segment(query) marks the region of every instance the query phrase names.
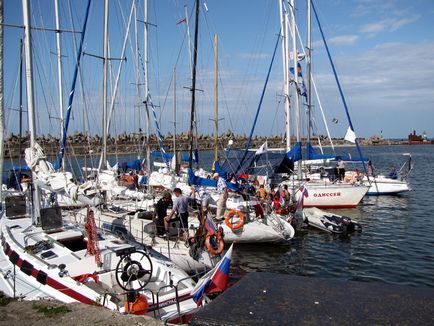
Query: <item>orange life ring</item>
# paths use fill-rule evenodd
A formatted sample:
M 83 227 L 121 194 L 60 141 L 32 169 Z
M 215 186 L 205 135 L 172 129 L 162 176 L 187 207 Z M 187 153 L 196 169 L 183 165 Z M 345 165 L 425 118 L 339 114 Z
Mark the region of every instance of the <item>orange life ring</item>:
M 225 224 L 230 228 L 233 230 L 236 230 L 242 228 L 245 222 L 245 217 L 243 213 L 240 210 L 232 209 L 225 213 Z M 230 220 L 234 215 L 237 215 L 239 219 L 240 220 L 236 223 L 231 223 Z
M 216 232 L 218 233 L 212 234 L 208 233 L 205 240 L 205 245 L 207 249 L 210 253 L 214 255 L 218 255 L 221 254 L 224 248 L 224 243 L 221 234 L 221 232 Z M 210 241 L 213 236 L 217 238 L 218 244 L 218 248 L 216 249 L 211 245 Z

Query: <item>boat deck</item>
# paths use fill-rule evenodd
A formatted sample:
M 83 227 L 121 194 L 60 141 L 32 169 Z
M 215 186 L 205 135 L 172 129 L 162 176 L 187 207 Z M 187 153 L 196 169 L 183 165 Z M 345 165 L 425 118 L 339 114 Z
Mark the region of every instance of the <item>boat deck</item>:
M 237 283 L 198 312 L 193 318 L 191 325 L 283 325 L 287 324 L 300 325 L 432 325 L 434 321 L 434 288 L 420 288 L 374 283 L 368 283 L 286 275 L 270 273 L 249 273 Z

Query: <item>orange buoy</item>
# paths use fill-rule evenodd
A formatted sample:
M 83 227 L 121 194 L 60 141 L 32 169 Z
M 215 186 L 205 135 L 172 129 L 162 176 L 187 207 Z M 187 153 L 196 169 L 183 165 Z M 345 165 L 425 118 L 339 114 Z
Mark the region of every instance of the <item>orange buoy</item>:
M 243 213 L 240 210 L 232 209 L 225 213 L 225 224 L 230 228 L 233 230 L 236 230 L 242 228 L 245 222 L 245 217 Z M 236 215 L 237 215 L 239 220 L 235 223 L 232 223 L 230 220 Z
M 224 243 L 220 231 L 216 232 L 218 233 L 212 234 L 208 233 L 205 239 L 205 245 L 207 249 L 211 254 L 218 255 L 223 252 L 224 247 Z M 215 237 L 218 243 L 218 245 L 217 249 L 214 248 L 211 243 L 211 239 L 214 237 Z

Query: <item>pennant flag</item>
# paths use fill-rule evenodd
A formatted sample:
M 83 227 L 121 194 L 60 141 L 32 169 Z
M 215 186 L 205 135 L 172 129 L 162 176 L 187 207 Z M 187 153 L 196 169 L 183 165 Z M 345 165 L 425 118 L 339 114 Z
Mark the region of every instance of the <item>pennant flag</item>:
M 268 145 L 266 140 L 265 143 L 261 145 L 259 149 L 255 152 L 255 155 L 259 155 L 264 153 L 268 151 Z
M 193 299 L 197 304 L 197 306 L 201 306 L 204 293 L 212 293 L 223 292 L 228 287 L 230 266 L 233 247 L 233 243 L 225 255 L 214 268 L 202 277 L 197 283 L 194 289 L 192 290 L 191 295 Z
M 356 137 L 355 133 L 354 132 L 351 128 L 352 127 L 348 127 L 347 131 L 345 135 L 344 139 L 352 143 L 355 143 Z
M 184 19 L 183 19 L 176 23 L 176 25 L 178 25 L 182 23 L 186 23 L 187 21 L 185 17 Z
M 297 86 L 299 94 L 307 98 L 307 88 L 306 88 L 302 74 L 302 69 L 300 64 L 298 61 L 297 66 Z M 294 67 L 290 67 L 290 73 L 294 75 L 295 75 L 294 71 Z M 294 78 L 295 80 L 295 77 Z

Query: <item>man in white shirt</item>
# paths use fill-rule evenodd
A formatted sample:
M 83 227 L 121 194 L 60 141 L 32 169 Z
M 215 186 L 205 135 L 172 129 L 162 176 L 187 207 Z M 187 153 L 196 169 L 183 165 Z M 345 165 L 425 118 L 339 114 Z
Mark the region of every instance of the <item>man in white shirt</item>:
M 217 182 L 217 189 L 219 196 L 219 198 L 217 202 L 217 208 L 216 219 L 221 219 L 224 215 L 226 208 L 226 203 L 228 196 L 228 189 L 226 183 L 226 181 L 221 177 L 220 177 L 218 173 L 214 173 L 213 178 L 218 181 Z

